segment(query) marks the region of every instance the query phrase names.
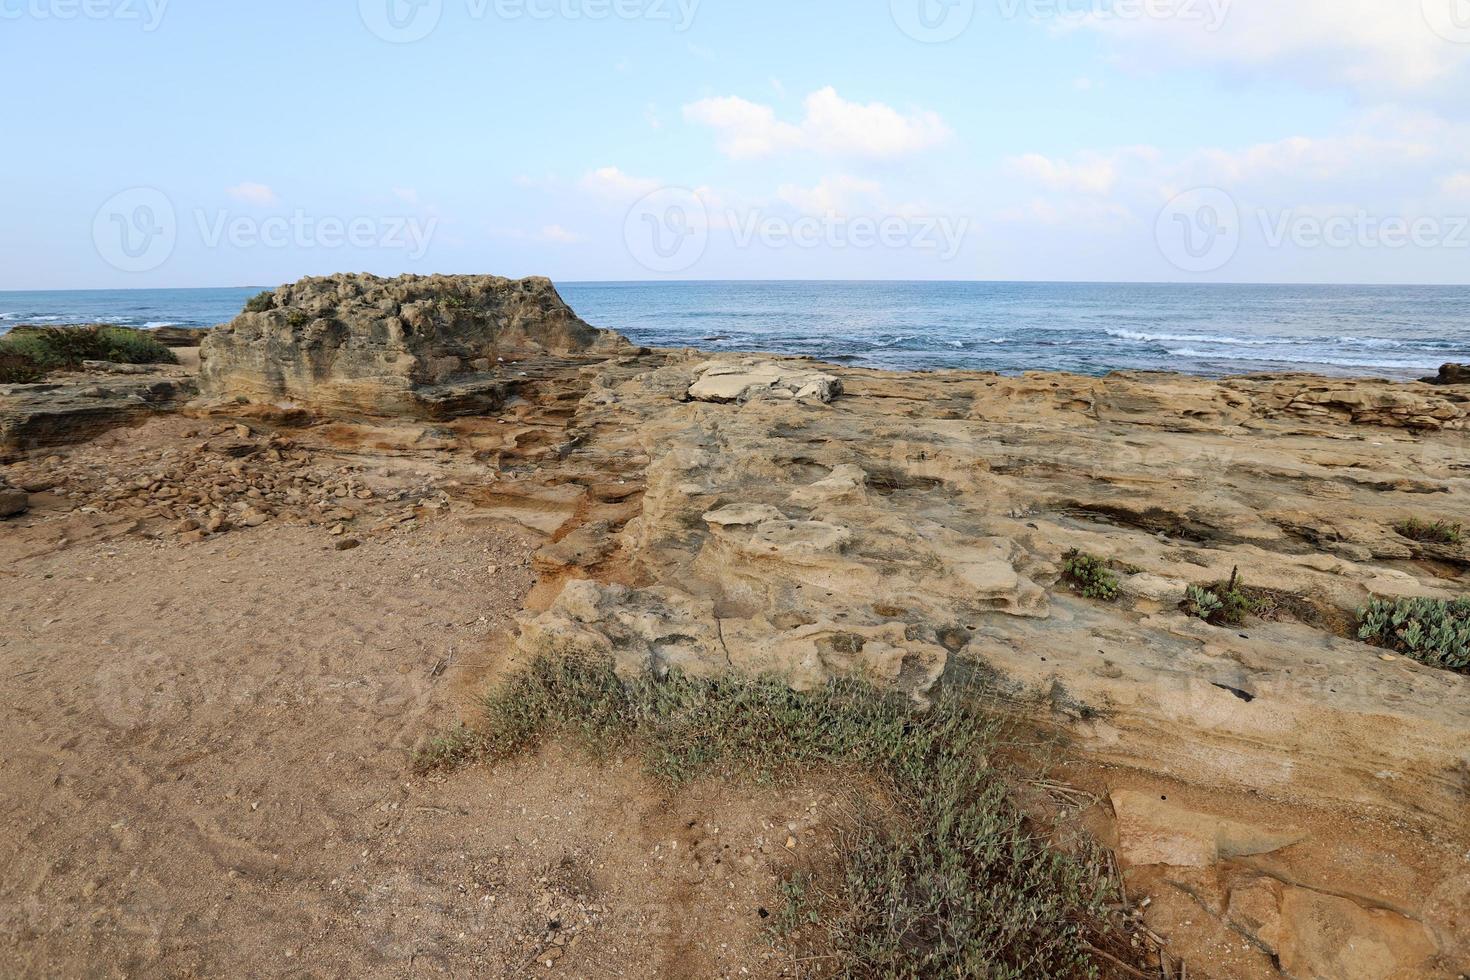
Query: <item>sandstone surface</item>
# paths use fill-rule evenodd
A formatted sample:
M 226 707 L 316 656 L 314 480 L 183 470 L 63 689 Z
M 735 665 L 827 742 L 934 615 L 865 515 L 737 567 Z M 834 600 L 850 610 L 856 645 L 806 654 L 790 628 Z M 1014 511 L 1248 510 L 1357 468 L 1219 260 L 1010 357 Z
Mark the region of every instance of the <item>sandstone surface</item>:
M 4 478 L 0 476 L 0 519 L 8 518 L 25 512 L 29 505 L 29 495 L 26 491 L 11 486 Z
M 570 322 L 546 334 L 544 306 L 503 328 L 443 326 L 459 280 L 446 280 L 416 301 L 363 308 L 358 291 L 399 287 L 344 276 L 289 288 L 209 341 L 210 423 L 179 451 L 118 475 L 31 459 L 12 468 L 12 482 L 64 496 L 70 506 L 192 542 L 301 522 L 370 548 L 373 534 L 452 509 L 468 526 L 513 526 L 542 542 L 532 565 L 540 577 L 502 654 L 513 664 L 541 654 L 609 657 L 622 672 L 772 673 L 803 689 L 840 676 L 864 676 L 923 703 L 943 684 L 982 680 L 1000 709 L 1063 739 L 1090 784 L 1134 893 L 1150 896 L 1149 924 L 1187 951 L 1206 920 L 1293 976 L 1454 976 L 1470 963 L 1470 678 L 1385 653 L 1356 639 L 1356 611 L 1373 597 L 1455 597 L 1470 587 L 1470 553 L 1462 543 L 1417 541 L 1396 531 L 1407 518 L 1455 523 L 1470 513 L 1470 392 L 1456 386 L 1280 375 L 1210 380 L 1129 371 L 1099 378 L 1060 374 L 882 373 L 797 359 L 636 350 Z M 1187 587 L 1221 584 L 1234 574 L 1271 598 L 1269 612 L 1225 629 L 1182 612 Z M 1101 557 L 1120 579 L 1117 602 L 1088 600 L 1069 589 L 1061 569 L 1072 548 Z M 367 461 L 436 474 L 406 497 L 369 477 Z M 317 412 L 313 426 L 271 431 L 281 404 Z M 417 301 L 425 325 L 393 339 L 389 324 Z M 497 347 L 442 351 L 489 336 Z M 339 309 L 359 326 L 341 333 Z
M 111 428 L 133 424 L 159 413 L 176 410 L 198 392 L 195 381 L 176 368 L 160 366 L 135 366 L 139 369 L 118 375 L 102 368 L 90 374 L 54 374 L 43 383 L 26 385 L 0 385 L 0 456 L 17 452 L 85 441 Z

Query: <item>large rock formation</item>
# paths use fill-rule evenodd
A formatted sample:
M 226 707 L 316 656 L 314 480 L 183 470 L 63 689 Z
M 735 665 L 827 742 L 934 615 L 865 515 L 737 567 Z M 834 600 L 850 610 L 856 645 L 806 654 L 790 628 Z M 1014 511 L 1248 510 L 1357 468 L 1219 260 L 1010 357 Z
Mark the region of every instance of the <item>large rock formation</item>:
M 613 334 L 592 328 L 573 313 L 546 278 L 514 280 L 490 276 L 405 276 L 391 281 L 367 274 L 304 279 L 253 299 L 239 318 L 213 331 L 202 345 L 201 389 L 207 399 L 288 405 L 330 415 L 413 415 L 437 419 L 496 410 L 514 387 L 516 374 L 504 362 L 534 355 L 573 355 L 626 343 Z

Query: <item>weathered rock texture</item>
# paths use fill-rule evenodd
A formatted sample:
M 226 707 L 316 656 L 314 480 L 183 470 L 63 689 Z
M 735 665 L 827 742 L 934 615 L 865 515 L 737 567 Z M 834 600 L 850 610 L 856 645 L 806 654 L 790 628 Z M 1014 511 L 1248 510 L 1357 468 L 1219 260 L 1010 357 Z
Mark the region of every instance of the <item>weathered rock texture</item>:
M 25 491 L 11 486 L 4 477 L 0 475 L 0 520 L 23 513 L 29 508 L 29 494 Z
M 1134 894 L 1154 897 L 1148 920 L 1178 951 L 1214 923 L 1218 939 L 1301 977 L 1454 977 L 1470 959 L 1470 679 L 1389 655 L 1354 639 L 1355 611 L 1373 597 L 1452 597 L 1470 588 L 1470 553 L 1463 544 L 1415 542 L 1394 530 L 1406 519 L 1462 521 L 1470 510 L 1470 388 L 1284 375 L 1209 381 L 1162 374 L 1067 375 L 889 374 L 783 358 L 635 351 L 590 331 L 544 287 L 487 279 L 479 313 L 460 320 L 465 280 L 338 278 L 289 286 L 207 342 L 207 384 L 226 412 L 237 397 L 351 416 L 450 414 L 505 401 L 496 413 L 437 422 L 357 419 L 301 430 L 290 438 L 447 468 L 446 505 L 470 524 L 515 521 L 546 539 L 534 563 L 541 578 L 504 656 L 517 664 L 541 654 L 607 657 L 623 672 L 767 673 L 805 689 L 837 676 L 864 676 L 922 701 L 948 681 L 984 676 L 1003 706 L 1068 736 L 1070 747 L 1107 786 L 1094 786 Z M 143 476 L 149 509 L 187 525 L 206 507 L 278 520 L 305 509 L 321 522 L 340 517 L 317 489 L 257 472 L 283 444 L 256 432 Z M 1225 630 L 1181 612 L 1187 586 L 1223 583 L 1237 569 L 1246 586 L 1273 591 L 1276 612 Z M 1110 560 L 1121 582 L 1118 602 L 1089 601 L 1071 592 L 1060 573 L 1069 548 Z M 101 507 L 136 499 L 104 484 Z
M 709 362 L 694 369 L 695 378 L 687 392 L 691 400 L 719 403 L 745 402 L 755 398 L 771 398 L 800 401 L 813 400 L 828 403 L 841 392 L 840 381 L 832 375 L 810 370 L 800 370 L 791 365 L 755 359 L 748 359 L 735 362 Z
M 1427 383 L 1439 385 L 1470 385 L 1470 365 L 1453 363 L 1448 363 L 1441 367 L 1437 377 L 1424 379 Z
M 82 374 L 54 375 L 42 384 L 0 386 L 0 457 L 22 451 L 85 441 L 111 428 L 132 424 L 158 413 L 174 410 L 198 392 L 194 381 L 177 368 L 162 366 L 140 366 L 141 376 L 118 376 L 99 371 L 93 377 Z
M 211 332 L 202 345 L 201 387 L 205 398 L 289 405 L 328 415 L 408 415 L 443 418 L 496 410 L 514 388 L 516 374 L 502 362 L 540 353 L 575 354 L 619 345 L 620 338 L 587 325 L 564 303 L 549 280 L 540 277 L 516 281 L 490 276 L 410 276 L 389 280 L 366 274 L 304 279 L 256 299 L 234 321 Z
M 517 660 L 541 654 L 607 656 L 626 674 L 675 669 L 709 677 L 731 669 L 780 675 L 799 688 L 858 674 L 924 699 L 945 678 L 983 672 L 1024 712 L 1064 727 L 1087 757 L 1165 791 L 1120 799 L 1126 859 L 1208 878 L 1222 924 L 1232 893 L 1219 877 L 1269 860 L 1271 933 L 1298 976 L 1334 976 L 1344 933 L 1364 942 L 1364 976 L 1436 975 L 1470 951 L 1470 925 L 1455 911 L 1470 878 L 1455 870 L 1470 846 L 1465 817 L 1470 799 L 1470 679 L 1389 656 L 1354 639 L 1355 610 L 1375 596 L 1454 596 L 1470 585 L 1470 551 L 1412 541 L 1393 530 L 1405 518 L 1462 520 L 1470 505 L 1470 396 L 1453 388 L 1285 375 L 1210 381 L 1167 375 L 888 374 L 784 360 L 667 352 L 609 362 L 506 408 L 516 416 L 500 447 L 476 443 L 500 473 L 488 488 L 463 490 L 464 501 L 549 536 L 537 564 L 544 577 L 521 624 Z M 1238 567 L 1245 584 L 1278 593 L 1281 610 L 1232 630 L 1210 626 L 1180 611 L 1187 586 L 1220 584 Z M 1379 839 L 1337 864 L 1322 821 L 1361 828 L 1413 821 L 1416 840 L 1443 840 L 1448 866 L 1407 873 L 1397 845 Z M 1115 562 L 1123 594 L 1116 604 L 1084 600 L 1060 582 L 1063 554 L 1073 547 Z M 831 376 L 833 400 L 772 395 L 772 378 Z M 1206 804 L 1151 812 L 1139 801 L 1164 797 L 1173 783 L 1202 788 Z M 1239 800 L 1279 800 L 1272 820 L 1241 813 Z M 556 418 L 560 437 L 537 426 Z

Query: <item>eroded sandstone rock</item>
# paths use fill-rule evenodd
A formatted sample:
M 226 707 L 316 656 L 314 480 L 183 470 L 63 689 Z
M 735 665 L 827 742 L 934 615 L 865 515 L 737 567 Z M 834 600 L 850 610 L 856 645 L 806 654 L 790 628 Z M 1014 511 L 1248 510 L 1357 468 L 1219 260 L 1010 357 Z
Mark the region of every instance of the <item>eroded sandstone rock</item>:
M 305 279 L 256 298 L 237 319 L 211 332 L 202 345 L 201 389 L 206 398 L 299 406 L 325 415 L 410 415 L 439 418 L 493 411 L 503 404 L 519 377 L 503 362 L 532 355 L 585 353 L 595 348 L 614 349 L 625 341 L 587 325 L 564 303 L 549 280 L 540 277 L 516 281 L 490 276 L 409 276 L 388 280 L 366 274 Z
M 692 400 L 719 403 L 743 402 L 756 398 L 766 398 L 827 403 L 841 393 L 841 382 L 832 375 L 812 370 L 799 370 L 789 363 L 746 359 L 735 362 L 709 362 L 694 369 L 695 378 L 686 391 Z
M 179 369 L 151 366 L 142 377 L 99 375 L 94 378 L 76 376 L 30 385 L 0 386 L 0 454 L 82 442 L 114 427 L 132 424 L 158 413 L 177 409 L 184 401 L 198 393 L 194 381 L 182 375 Z
M 1128 865 L 1167 865 L 1173 867 L 1212 867 L 1224 858 L 1265 854 L 1300 842 L 1306 838 L 1305 832 L 1292 828 L 1265 828 L 1170 804 L 1160 796 L 1133 791 L 1115 791 L 1111 798 L 1117 821 L 1119 839 L 1118 856 Z
M 1437 377 L 1424 379 L 1427 383 L 1439 385 L 1463 385 L 1470 384 L 1470 364 L 1449 363 L 1441 366 Z
M 11 486 L 4 477 L 0 475 L 0 519 L 4 519 L 24 513 L 29 507 L 29 495 L 26 491 Z

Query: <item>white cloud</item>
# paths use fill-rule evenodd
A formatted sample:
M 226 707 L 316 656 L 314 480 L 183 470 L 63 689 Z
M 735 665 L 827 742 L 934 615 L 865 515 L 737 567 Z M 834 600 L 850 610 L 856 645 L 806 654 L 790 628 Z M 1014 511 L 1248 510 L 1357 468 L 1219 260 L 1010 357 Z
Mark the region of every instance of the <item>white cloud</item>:
M 1036 197 L 1022 205 L 1004 208 L 995 216 L 998 221 L 1054 227 L 1063 226 L 1074 229 L 1083 227 L 1094 230 L 1101 228 L 1115 228 L 1136 224 L 1137 218 L 1134 212 L 1125 205 L 1109 201 L 1066 199 Z
M 953 134 L 938 114 L 922 110 L 906 114 L 878 102 L 862 104 L 845 100 L 830 86 L 810 94 L 804 102 L 805 116 L 799 125 L 779 120 L 773 108 L 735 96 L 709 98 L 684 106 L 685 120 L 715 129 L 719 134 L 719 147 L 726 155 L 739 159 L 763 157 L 784 150 L 799 149 L 836 155 L 886 159 L 913 154 L 945 142 Z
M 1470 156 L 1470 126 L 1427 115 L 1386 109 L 1360 112 L 1337 132 L 1233 147 L 1207 147 L 1166 153 L 1150 146 L 1086 151 L 1059 157 L 1032 153 L 1007 161 L 1007 169 L 1041 191 L 1034 199 L 1006 205 L 999 215 L 1003 220 L 1049 226 L 1073 222 L 1095 226 L 1130 216 L 1147 222 L 1174 196 L 1199 187 L 1225 190 L 1245 212 L 1308 215 L 1362 212 L 1410 218 L 1459 213 L 1470 198 L 1470 173 L 1463 164 Z
M 736 96 L 703 99 L 684 107 L 685 120 L 708 126 L 720 132 L 719 149 L 727 155 L 739 159 L 767 156 L 779 150 L 797 146 L 801 143 L 803 134 L 797 127 L 777 120 L 772 107 L 754 103 Z
M 1144 47 L 1146 51 L 1129 51 L 1152 67 L 1197 67 L 1202 65 L 1259 72 L 1266 68 L 1311 84 L 1345 84 L 1377 97 L 1385 87 L 1402 91 L 1419 91 L 1446 80 L 1470 63 L 1470 45 L 1452 43 L 1431 29 L 1428 15 L 1443 4 L 1447 16 L 1459 0 L 1257 0 L 1213 0 L 1213 5 L 1191 0 L 1173 0 L 1173 16 L 1128 17 L 1106 11 L 1062 22 L 1098 31 L 1129 47 Z
M 1180 162 L 1178 180 L 1227 187 L 1287 188 L 1336 181 L 1404 189 L 1406 174 L 1442 160 L 1463 160 L 1470 149 L 1470 129 L 1430 115 L 1408 113 L 1395 108 L 1362 112 L 1340 132 L 1323 136 L 1297 136 L 1235 149 L 1205 148 Z
M 1075 191 L 1087 194 L 1107 195 L 1117 182 L 1117 169 L 1113 160 L 1093 154 L 1083 154 L 1084 158 L 1074 162 L 1052 159 L 1041 154 L 1031 153 L 1013 159 L 1010 163 L 1012 170 L 1027 179 L 1054 190 Z
M 401 188 L 393 188 L 393 195 L 401 202 L 411 206 L 418 206 L 420 203 L 420 197 L 418 191 L 413 188 Z
M 598 169 L 588 173 L 578 182 L 581 189 L 597 197 L 616 202 L 630 202 L 653 192 L 666 185 L 657 179 L 636 177 L 625 173 L 615 166 L 611 166 Z
M 831 86 L 810 95 L 806 101 L 807 114 L 803 129 L 818 147 L 833 152 L 887 158 L 915 153 L 944 142 L 953 134 L 936 113 L 925 111 L 905 115 L 882 103 L 859 104 L 843 100 Z
M 275 192 L 268 186 L 260 183 L 246 182 L 226 189 L 227 195 L 235 201 L 252 206 L 265 207 L 272 207 L 280 202 Z
M 1445 197 L 1455 200 L 1470 201 L 1470 171 L 1454 173 L 1441 181 L 1441 191 Z
M 876 181 L 844 175 L 822 177 L 816 186 L 808 188 L 785 183 L 778 188 L 777 195 L 781 200 L 806 213 L 820 215 L 846 215 L 863 202 L 872 203 L 880 197 L 882 189 L 880 184 Z
M 542 241 L 558 244 L 578 244 L 587 240 L 584 236 L 569 230 L 558 224 L 552 224 L 543 228 L 539 236 Z

